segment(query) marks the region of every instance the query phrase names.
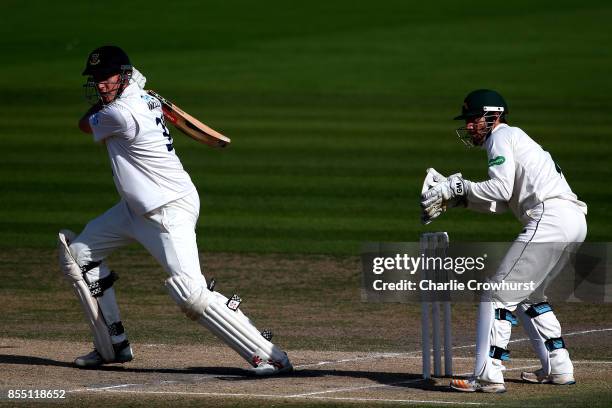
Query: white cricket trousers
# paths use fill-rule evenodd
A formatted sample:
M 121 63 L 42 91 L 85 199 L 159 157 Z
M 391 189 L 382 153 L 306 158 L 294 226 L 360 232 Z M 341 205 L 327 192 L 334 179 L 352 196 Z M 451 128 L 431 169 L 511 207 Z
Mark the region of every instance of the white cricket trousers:
M 104 261 L 114 250 L 135 242 L 142 244 L 166 271 L 171 276 L 184 276 L 205 286 L 206 282 L 200 268 L 195 229 L 200 207 L 198 192 L 194 189 L 190 194 L 143 215 L 135 214 L 123 200 L 98 217 L 90 221 L 85 228 L 69 246 L 80 266 L 85 266 L 92 262 L 103 262 L 97 267 L 93 268 L 86 273 L 91 283 L 110 275 L 110 270 Z M 121 321 L 112 286 L 98 300 L 107 324 Z M 112 336 L 114 344 L 125 340 L 125 335 Z
M 570 259 L 570 254 L 585 240 L 587 231 L 586 219 L 582 209 L 570 201 L 559 199 L 551 199 L 544 202 L 530 210 L 524 220 L 524 228 L 506 254 L 495 275 L 490 280 L 494 282 L 534 282 L 535 291 L 513 292 L 490 292 L 484 294 L 479 307 L 476 348 L 475 376 L 482 380 L 503 384 L 503 360 L 509 357 L 507 346 L 509 342 L 515 311 L 529 336 L 534 350 L 542 363 L 542 367 L 546 374 L 573 374 L 573 368 L 569 355 L 561 338 L 561 326 L 547 301 L 545 290 L 549 283 L 567 264 Z

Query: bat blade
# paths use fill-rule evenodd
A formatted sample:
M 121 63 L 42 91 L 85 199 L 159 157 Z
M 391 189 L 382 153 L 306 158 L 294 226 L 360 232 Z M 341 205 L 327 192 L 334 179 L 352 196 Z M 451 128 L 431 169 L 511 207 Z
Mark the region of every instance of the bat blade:
M 225 147 L 231 143 L 231 139 L 216 131 L 181 109 L 173 103 L 152 90 L 147 90 L 148 94 L 158 99 L 161 103 L 164 116 L 172 125 L 185 134 L 195 140 L 213 147 Z

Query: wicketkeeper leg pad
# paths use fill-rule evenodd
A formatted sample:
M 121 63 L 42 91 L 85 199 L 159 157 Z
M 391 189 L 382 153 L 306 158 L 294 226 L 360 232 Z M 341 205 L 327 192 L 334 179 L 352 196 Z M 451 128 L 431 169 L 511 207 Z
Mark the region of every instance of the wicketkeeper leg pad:
M 76 262 L 76 258 L 70 249 L 69 244 L 77 235 L 70 230 L 61 230 L 58 235 L 58 241 L 59 259 L 60 267 L 66 278 L 72 285 L 75 293 L 80 302 L 93 335 L 95 348 L 106 362 L 110 362 L 115 360 L 115 355 L 108 326 L 100 309 L 98 303 L 92 294 L 89 285 L 85 282 L 82 269 Z
M 519 305 L 517 309 L 517 313 L 531 341 L 532 346 L 542 364 L 544 375 L 557 374 L 573 374 L 574 369 L 564 342 L 561 336 L 561 327 L 559 322 L 554 313 L 550 304 L 546 302 L 534 304 L 524 302 Z
M 479 303 L 476 350 L 475 375 L 478 379 L 493 383 L 504 383 L 503 372 L 504 368 L 502 362 L 510 359 L 510 351 L 506 348 L 509 342 L 512 326 L 516 324 L 516 319 L 511 310 L 515 307 L 494 302 L 486 302 Z
M 206 286 L 204 280 L 197 282 L 189 278 L 180 276 L 174 276 L 166 280 L 165 284 L 171 296 L 188 317 L 202 324 L 234 350 L 255 368 L 264 362 L 281 369 L 289 363 L 286 354 L 262 335 L 238 307 L 241 300 L 236 297 L 228 298 L 217 292 L 210 291 Z

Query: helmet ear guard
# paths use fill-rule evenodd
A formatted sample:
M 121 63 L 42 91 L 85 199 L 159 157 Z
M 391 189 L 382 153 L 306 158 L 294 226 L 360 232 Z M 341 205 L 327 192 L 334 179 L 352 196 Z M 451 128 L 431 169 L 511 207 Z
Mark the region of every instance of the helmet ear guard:
M 486 123 L 487 121 L 487 126 L 492 126 L 498 118 L 502 118 L 505 117 L 505 108 L 501 106 L 483 106 L 484 116 Z
M 506 109 L 502 106 L 483 106 L 483 110 L 485 113 L 488 112 L 504 112 L 505 110 Z

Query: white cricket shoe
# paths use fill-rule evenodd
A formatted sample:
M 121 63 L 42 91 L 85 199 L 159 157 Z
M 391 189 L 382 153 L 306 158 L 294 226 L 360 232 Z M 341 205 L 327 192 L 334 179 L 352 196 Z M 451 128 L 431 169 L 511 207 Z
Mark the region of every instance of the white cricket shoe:
M 106 362 L 95 348 L 92 352 L 75 359 L 74 364 L 80 368 L 89 368 L 98 367 L 104 364 L 119 363 L 124 363 L 133 360 L 133 352 L 130 345 L 127 341 L 112 346 L 115 348 L 115 360 Z
M 452 379 L 450 383 L 450 387 L 456 391 L 467 392 L 499 393 L 503 393 L 506 392 L 506 386 L 502 383 L 492 383 L 480 380 L 476 380 L 474 377 L 470 379 Z
M 571 385 L 576 383 L 575 379 L 573 374 L 555 374 L 545 375 L 542 368 L 533 372 L 522 372 L 521 377 L 525 382 L 532 383 L 543 384 L 566 385 Z
M 285 358 L 281 361 L 275 361 L 269 360 L 266 362 L 262 362 L 256 367 L 252 369 L 255 375 L 260 376 L 268 376 L 277 375 L 285 373 L 289 373 L 293 371 L 293 367 L 286 354 L 285 353 Z

